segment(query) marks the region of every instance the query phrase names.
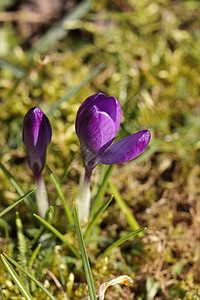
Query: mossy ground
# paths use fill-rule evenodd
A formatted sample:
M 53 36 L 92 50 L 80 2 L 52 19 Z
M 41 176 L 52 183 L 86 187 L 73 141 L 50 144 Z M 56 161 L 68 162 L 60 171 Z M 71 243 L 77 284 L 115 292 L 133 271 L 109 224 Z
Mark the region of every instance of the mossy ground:
M 117 139 L 142 129 L 150 129 L 152 137 L 149 147 L 141 157 L 132 162 L 115 167 L 112 177 L 139 224 L 148 228 L 142 237 L 132 238 L 119 248 L 113 250 L 109 257 L 100 263 L 96 258 L 109 244 L 130 230 L 125 217 L 114 201 L 107 210 L 101 224 L 98 245 L 93 241 L 87 244 L 88 255 L 90 259 L 96 287 L 115 276 L 126 274 L 134 279 L 133 285 L 108 289 L 105 299 L 151 299 L 150 292 L 157 282 L 155 299 L 200 299 L 200 277 L 199 273 L 200 261 L 200 122 L 200 75 L 200 2 L 196 0 L 174 1 L 166 0 L 122 1 L 91 1 L 92 7 L 80 21 L 68 22 L 64 25 L 69 31 L 67 36 L 56 42 L 43 52 L 39 51 L 31 56 L 30 51 L 35 43 L 42 39 L 43 34 L 71 8 L 79 5 L 74 1 L 65 1 L 63 7 L 58 0 L 55 16 L 52 7 L 48 6 L 49 16 L 38 4 L 46 1 L 29 2 L 12 0 L 2 5 L 0 36 L 1 43 L 0 52 L 1 59 L 0 80 L 1 97 L 0 108 L 0 141 L 1 161 L 12 174 L 26 192 L 34 186 L 34 181 L 26 162 L 26 153 L 21 139 L 22 123 L 25 113 L 33 106 L 38 106 L 45 112 L 56 102 L 87 76 L 95 66 L 105 63 L 103 70 L 98 74 L 78 92 L 60 106 L 50 117 L 53 133 L 52 142 L 48 150 L 47 163 L 57 177 L 61 178 L 64 169 L 71 158 L 72 152 L 77 152 L 63 189 L 70 205 L 75 198 L 80 175 L 83 171 L 79 150 L 79 145 L 74 129 L 75 116 L 80 103 L 91 94 L 101 91 L 118 99 L 122 108 L 122 123 Z M 34 267 L 35 274 L 58 299 L 64 299 L 62 292 L 54 280 L 54 276 L 60 280 L 58 265 L 62 267 L 68 287 L 73 299 L 81 299 L 86 294 L 85 277 L 81 266 L 73 264 L 64 245 L 60 244 L 48 231 L 42 239 L 42 248 Z M 0 245 L 1 249 L 19 261 L 15 222 L 15 211 L 18 211 L 23 223 L 26 238 L 29 244 L 39 226 L 33 219 L 23 203 L 3 217 L 5 224 L 1 222 L 1 234 Z M 18 196 L 3 172 L 0 172 L 1 210 L 17 200 Z M 0 285 L 5 299 L 23 299 L 1 263 Z M 67 236 L 68 240 L 78 247 L 73 231 L 68 230 L 61 203 L 57 200 L 55 213 L 54 226 Z M 44 175 L 50 203 L 54 201 L 56 193 L 48 174 L 45 170 Z M 94 191 L 98 183 L 101 166 L 97 166 L 92 179 Z M 27 9 L 31 12 L 36 12 L 31 21 L 25 21 L 20 13 Z M 42 292 L 33 288 L 34 299 L 47 299 Z M 8 230 L 9 238 L 5 236 L 4 224 Z M 27 249 L 27 257 L 30 257 L 33 249 Z M 106 197 L 112 194 L 107 190 Z

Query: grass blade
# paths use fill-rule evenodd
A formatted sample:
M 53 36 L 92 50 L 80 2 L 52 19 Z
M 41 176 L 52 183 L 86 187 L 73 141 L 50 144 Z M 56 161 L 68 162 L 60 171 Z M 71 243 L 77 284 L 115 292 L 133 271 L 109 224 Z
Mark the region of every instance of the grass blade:
M 69 207 L 67 203 L 66 199 L 62 190 L 60 184 L 51 170 L 47 165 L 46 167 L 48 172 L 53 183 L 60 198 L 63 205 L 64 210 L 69 223 L 69 224 L 73 224 L 73 218 Z
M 133 236 L 138 234 L 146 229 L 147 228 L 140 228 L 137 230 L 127 234 L 123 237 L 119 239 L 109 246 L 100 256 L 101 259 L 106 257 L 113 249 L 119 246 Z
M 54 216 L 54 210 L 53 206 L 49 206 L 49 207 L 46 212 L 45 216 L 45 220 L 50 224 L 54 223 L 53 222 Z M 41 225 L 34 237 L 34 238 L 31 242 L 32 248 L 37 243 L 41 236 L 45 228 L 45 226 L 43 225 Z
M 5 68 L 10 70 L 13 75 L 19 78 L 21 78 L 25 75 L 25 71 L 21 69 L 17 66 L 15 66 L 6 61 L 2 59 L 0 59 L 0 67 Z
M 31 246 L 34 247 L 36 243 L 37 243 L 41 236 L 45 228 L 45 226 L 43 225 L 41 225 L 34 237 L 34 238 L 31 242 Z
M 92 231 L 92 230 L 97 223 L 99 219 L 110 203 L 112 201 L 113 197 L 112 195 L 101 207 L 95 214 L 92 219 L 89 223 L 85 233 L 84 235 L 84 239 L 87 239 L 90 235 Z
M 103 181 L 98 190 L 97 195 L 94 201 L 92 208 L 91 207 L 90 217 L 93 217 L 94 215 L 98 210 L 102 204 L 105 193 L 107 186 L 109 178 L 114 168 L 114 165 L 112 165 L 108 167 L 106 174 Z
M 63 102 L 68 100 L 74 95 L 83 87 L 97 75 L 105 66 L 104 64 L 101 64 L 98 66 L 90 72 L 88 76 L 83 79 L 80 83 L 69 91 L 65 96 L 60 99 L 52 106 L 51 107 L 47 113 L 48 116 L 54 112 L 54 111 L 60 107 Z
M 81 257 L 78 251 L 72 246 L 71 245 L 66 239 L 56 228 L 49 224 L 49 223 L 39 216 L 35 214 L 34 213 L 34 217 L 35 217 L 48 229 L 64 243 L 79 260 Z
M 132 230 L 136 230 L 140 227 L 137 221 L 134 216 L 131 212 L 128 206 L 121 196 L 116 186 L 111 182 L 109 182 L 109 186 L 112 194 L 113 194 L 116 201 L 119 207 L 124 214 L 126 219 Z M 140 236 L 144 235 L 142 234 L 138 235 Z
M 60 182 L 61 186 L 63 185 L 66 178 L 67 177 L 70 170 L 71 165 L 75 157 L 76 153 L 77 152 L 73 152 L 72 156 L 65 169 Z
M 3 228 L 5 232 L 5 238 L 8 243 L 9 237 L 9 227 L 7 226 L 9 226 L 8 223 L 9 222 L 4 221 L 6 220 L 0 219 L 0 228 Z
M 11 90 L 8 94 L 4 99 L 4 101 L 3 99 L 4 103 L 11 98 L 12 98 L 12 97 L 15 93 L 22 80 L 23 79 L 18 79 L 17 81 Z
M 5 254 L 1 255 L 5 260 L 5 257 L 14 265 L 27 275 L 38 287 L 42 289 L 45 294 L 52 300 L 56 300 L 46 288 L 33 276 L 27 271 L 22 268 L 19 264 L 7 255 L 4 253 Z M 32 299 L 31 297 L 30 299 Z
M 54 219 L 54 207 L 53 206 L 49 206 L 46 212 L 45 216 L 45 220 L 50 224 L 52 224 Z
M 63 174 L 60 181 L 60 185 L 62 188 L 63 183 L 64 185 L 65 180 L 67 177 L 70 170 L 71 165 L 75 157 L 76 153 L 77 152 L 73 152 L 72 156 L 70 160 L 66 166 L 64 170 Z M 58 197 L 58 193 L 57 193 L 52 202 L 54 204 L 56 201 Z
M 31 194 L 35 191 L 36 188 L 33 189 L 25 194 L 21 197 L 14 203 L 9 206 L 1 212 L 0 213 L 0 218 L 8 212 L 18 204 L 21 202 Z
M 24 192 L 23 191 L 14 178 L 1 162 L 0 163 L 0 167 L 8 179 L 19 195 L 20 196 L 22 197 L 24 194 Z M 32 199 L 29 197 L 30 198 L 25 198 L 24 201 L 30 211 L 33 213 Z
M 28 266 L 29 270 L 31 270 L 33 266 L 35 260 L 41 247 L 41 244 L 38 244 L 38 245 L 33 252 L 30 259 Z
M 96 297 L 94 284 L 91 271 L 89 262 L 85 247 L 85 246 L 81 230 L 79 221 L 78 216 L 77 210 L 75 204 L 74 205 L 73 211 L 74 215 L 74 221 L 78 238 L 80 248 L 82 256 L 83 264 L 88 287 L 90 298 L 91 300 L 95 300 L 97 299 Z
M 20 264 L 21 264 L 23 268 L 27 270 L 27 264 L 28 266 L 27 259 L 27 245 L 25 237 L 23 231 L 23 227 L 22 222 L 19 216 L 19 214 L 20 213 L 16 212 L 16 224 L 17 238 L 18 244 L 19 258 Z M 25 283 L 28 288 L 28 284 L 27 277 L 24 277 L 23 280 Z
M 9 263 L 5 257 L 1 254 L 1 258 L 4 265 L 7 270 L 11 276 L 13 280 L 17 286 L 24 297 L 28 300 L 32 300 L 32 297 L 22 281 L 19 277 L 18 275 Z
M 70 300 L 69 296 L 67 292 L 67 284 L 65 280 L 65 275 L 64 277 L 63 271 L 61 265 L 62 264 L 59 260 L 57 253 L 56 254 L 56 260 L 57 264 L 60 277 L 62 287 L 64 292 L 64 296 L 66 300 Z
M 68 33 L 68 31 L 63 27 L 63 23 L 67 21 L 76 20 L 78 20 L 88 13 L 91 7 L 92 2 L 88 1 L 84 1 L 77 5 L 76 5 L 74 9 L 60 20 L 60 21 L 55 23 L 43 36 L 34 46 L 28 53 L 31 57 L 35 54 L 38 53 L 42 53 L 49 49 L 58 41 L 64 38 Z

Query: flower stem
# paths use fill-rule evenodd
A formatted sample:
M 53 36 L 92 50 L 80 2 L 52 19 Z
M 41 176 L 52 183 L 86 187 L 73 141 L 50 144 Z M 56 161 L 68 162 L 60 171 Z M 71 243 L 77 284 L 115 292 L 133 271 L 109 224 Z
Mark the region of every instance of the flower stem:
M 37 188 L 36 191 L 36 199 L 38 210 L 39 215 L 43 218 L 45 217 L 46 210 L 47 210 L 49 206 L 45 183 L 44 182 L 41 173 L 36 176 L 35 176 Z
M 89 174 L 86 172 L 84 177 L 82 177 L 80 178 L 78 195 L 77 204 L 79 220 L 81 224 L 88 220 L 90 211 L 90 181 L 91 173 Z

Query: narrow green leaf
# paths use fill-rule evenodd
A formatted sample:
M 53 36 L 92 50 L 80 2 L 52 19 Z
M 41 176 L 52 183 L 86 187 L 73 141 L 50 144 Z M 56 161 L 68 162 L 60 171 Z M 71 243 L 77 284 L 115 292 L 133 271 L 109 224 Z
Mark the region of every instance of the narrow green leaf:
M 22 268 L 24 267 L 22 267 L 15 261 L 7 255 L 4 253 L 4 254 L 0 256 L 3 256 L 4 255 L 9 261 L 23 272 L 40 288 L 41 288 L 46 295 L 52 300 L 56 300 L 56 298 L 54 298 L 51 294 L 38 280 L 27 271 Z M 31 297 L 30 299 L 32 299 Z
M 80 83 L 69 91 L 64 97 L 60 99 L 52 106 L 51 107 L 47 113 L 48 116 L 54 112 L 54 111 L 60 107 L 63 102 L 68 100 L 74 95 L 83 87 L 97 75 L 105 66 L 104 64 L 101 64 L 98 66 L 90 72 L 88 76 L 83 79 Z
M 7 270 L 15 283 L 24 297 L 28 300 L 32 300 L 32 297 L 22 281 L 19 277 L 18 275 L 9 263 L 5 257 L 1 254 L 1 258 L 4 265 Z
M 47 170 L 54 185 L 60 198 L 61 202 L 62 202 L 65 213 L 68 220 L 69 224 L 73 224 L 73 218 L 69 207 L 67 203 L 66 199 L 62 190 L 59 182 L 56 178 L 52 171 L 51 170 L 48 166 L 46 166 Z
M 19 78 L 21 78 L 25 75 L 25 71 L 21 69 L 17 66 L 15 66 L 9 63 L 2 59 L 0 59 L 0 67 L 8 69 L 11 71 L 13 75 Z
M 54 219 L 54 207 L 53 206 L 49 206 L 45 214 L 45 220 L 50 224 L 52 224 Z
M 38 253 L 41 247 L 41 244 L 39 244 L 35 249 L 32 254 L 28 265 L 29 270 L 31 271 L 33 265 L 37 255 L 38 255 Z
M 65 168 L 64 172 L 61 179 L 60 184 L 62 186 L 65 180 L 68 175 L 71 165 L 75 157 L 76 153 L 77 152 L 73 152 L 72 156 L 70 160 Z
M 35 217 L 48 229 L 64 243 L 79 260 L 81 257 L 79 253 L 66 239 L 58 230 L 47 222 L 42 218 L 39 216 L 35 214 L 33 214 L 34 216 Z
M 24 192 L 23 191 L 14 178 L 1 162 L 0 163 L 0 167 L 8 179 L 19 195 L 20 196 L 22 197 L 24 194 Z M 25 197 L 24 201 L 30 211 L 33 213 L 33 209 L 32 200 L 29 196 L 27 199 Z
M 84 235 L 84 239 L 86 240 L 91 234 L 92 230 L 97 223 L 99 219 L 110 203 L 112 201 L 113 197 L 112 195 L 100 208 L 95 214 L 92 219 L 89 223 Z
M 119 239 L 110 246 L 100 255 L 100 259 L 104 258 L 115 248 L 119 246 L 133 236 L 134 236 L 145 230 L 147 228 L 140 228 L 137 230 L 127 234 L 123 237 Z
M 131 212 L 128 206 L 121 196 L 116 186 L 111 182 L 109 182 L 109 187 L 112 194 L 113 194 L 116 201 L 119 207 L 124 214 L 126 219 L 132 230 L 136 230 L 140 227 L 137 221 L 134 216 Z M 143 235 L 142 233 L 138 236 L 142 236 Z
M 80 248 L 82 256 L 83 264 L 85 272 L 86 279 L 87 281 L 88 289 L 90 297 L 91 300 L 95 300 L 97 299 L 96 297 L 94 284 L 91 271 L 89 262 L 82 234 L 78 217 L 77 209 L 74 203 L 73 211 L 74 215 L 74 221 L 78 238 Z
M 103 202 L 103 198 L 105 194 L 109 178 L 114 168 L 114 165 L 112 165 L 108 167 L 106 174 L 102 183 L 100 187 L 99 188 L 98 192 L 93 204 L 92 209 L 91 207 L 90 217 L 93 217 L 94 215 L 98 210 L 102 204 Z
M 15 202 L 9 206 L 1 212 L 0 213 L 0 218 L 8 212 L 18 204 L 21 202 L 31 194 L 34 192 L 36 188 L 33 189 L 27 193 L 25 194 L 21 197 Z
M 16 92 L 16 91 L 22 80 L 21 78 L 19 79 L 18 79 L 16 83 L 15 83 L 13 87 L 6 97 L 5 97 L 3 101 L 4 101 L 4 103 L 11 98 L 12 98 L 12 97 Z
M 27 249 L 26 240 L 23 231 L 23 227 L 22 222 L 19 216 L 19 214 L 20 213 L 16 212 L 16 226 L 17 234 L 18 246 L 19 254 L 20 264 L 22 264 L 23 268 L 25 268 L 27 271 Z
M 0 227 L 3 227 L 5 231 L 5 237 L 8 242 L 9 239 L 9 226 L 8 222 L 4 221 L 6 220 L 0 219 Z
M 71 165 L 75 157 L 76 153 L 77 152 L 73 152 L 72 156 L 70 160 L 66 166 L 64 170 L 63 174 L 60 181 L 60 185 L 62 188 L 63 183 L 64 185 L 65 180 L 67 177 L 70 170 Z M 58 197 L 58 193 L 57 193 L 52 202 L 54 204 L 56 201 Z
M 70 300 L 69 296 L 67 292 L 67 286 L 64 274 L 63 275 L 63 271 L 60 263 L 58 257 L 57 253 L 55 253 L 56 257 L 56 260 L 58 268 L 61 281 L 62 286 L 64 291 L 66 300 Z
M 74 9 L 65 16 L 58 22 L 57 22 L 48 30 L 46 34 L 44 34 L 42 38 L 38 41 L 28 53 L 30 57 L 37 53 L 42 53 L 49 49 L 56 43 L 60 40 L 64 38 L 68 33 L 68 31 L 63 27 L 63 23 L 67 21 L 75 20 L 79 20 L 80 19 L 88 13 L 91 7 L 92 3 L 91 1 L 82 1 L 80 4 L 76 5 Z
M 36 243 L 37 243 L 41 236 L 45 228 L 45 226 L 43 225 L 41 225 L 34 237 L 34 238 L 31 242 L 31 246 L 34 247 Z

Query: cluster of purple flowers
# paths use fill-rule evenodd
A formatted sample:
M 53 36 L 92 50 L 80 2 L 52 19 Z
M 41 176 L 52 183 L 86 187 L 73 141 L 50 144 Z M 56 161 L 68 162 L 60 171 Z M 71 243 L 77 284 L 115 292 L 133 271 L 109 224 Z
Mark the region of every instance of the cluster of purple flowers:
M 102 93 L 98 93 L 87 98 L 81 105 L 77 113 L 75 126 L 76 132 L 80 142 L 82 160 L 85 168 L 85 183 L 88 187 L 93 168 L 99 163 L 109 165 L 123 163 L 133 159 L 138 156 L 144 151 L 148 144 L 151 136 L 149 130 L 143 130 L 133 134 L 113 143 L 120 125 L 121 117 L 121 108 L 117 99 L 113 97 L 109 97 Z M 47 148 L 51 140 L 52 133 L 50 123 L 47 117 L 37 106 L 29 110 L 24 119 L 23 126 L 23 141 L 27 150 L 27 156 L 29 165 L 32 170 L 35 177 L 40 177 L 45 164 Z

